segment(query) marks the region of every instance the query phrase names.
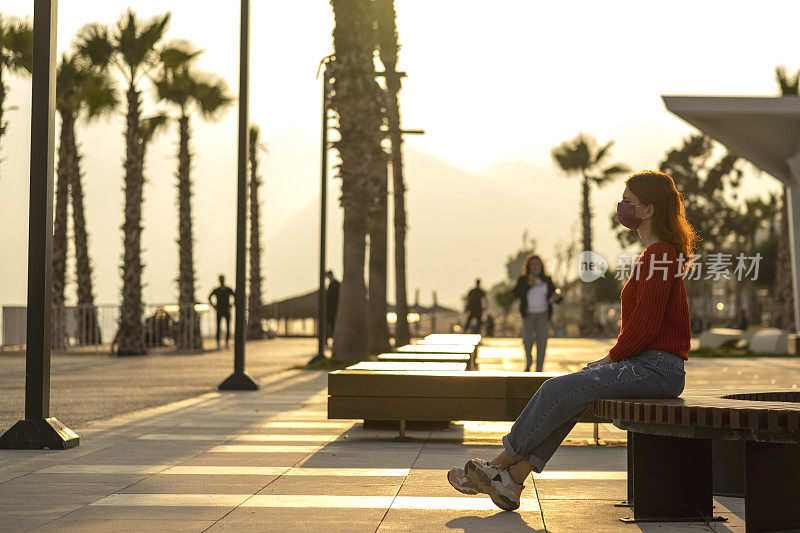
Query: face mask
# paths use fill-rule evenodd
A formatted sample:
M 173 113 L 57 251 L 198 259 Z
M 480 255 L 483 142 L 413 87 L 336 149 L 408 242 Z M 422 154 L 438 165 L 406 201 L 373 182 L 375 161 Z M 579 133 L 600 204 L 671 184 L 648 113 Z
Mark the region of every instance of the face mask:
M 644 219 L 639 218 L 634 215 L 636 205 L 619 202 L 617 206 L 617 219 L 620 224 L 630 229 L 634 230 L 638 229 Z

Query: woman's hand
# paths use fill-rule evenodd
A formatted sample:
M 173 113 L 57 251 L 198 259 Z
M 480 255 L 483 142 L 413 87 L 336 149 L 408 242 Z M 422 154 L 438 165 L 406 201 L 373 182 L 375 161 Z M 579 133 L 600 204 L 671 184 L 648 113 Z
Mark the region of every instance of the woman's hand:
M 608 354 L 606 356 L 600 359 L 587 363 L 586 366 L 581 369 L 582 370 L 613 363 L 613 361 Z

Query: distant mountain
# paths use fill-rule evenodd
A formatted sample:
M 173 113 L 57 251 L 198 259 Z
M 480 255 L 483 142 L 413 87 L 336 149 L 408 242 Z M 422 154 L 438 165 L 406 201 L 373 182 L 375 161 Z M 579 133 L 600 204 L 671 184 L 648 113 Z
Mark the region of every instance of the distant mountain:
M 505 259 L 519 248 L 523 232 L 527 230 L 546 259 L 552 258 L 555 245 L 569 240 L 571 227 L 579 217 L 579 182 L 558 176 L 555 171 L 541 168 L 522 161 L 514 161 L 497 164 L 475 173 L 464 170 L 432 155 L 409 148 L 405 152 L 407 175 L 407 202 L 409 213 L 408 251 L 409 293 L 411 301 L 416 288 L 420 287 L 422 303 L 430 303 L 432 291 L 437 291 L 440 303 L 460 308 L 462 297 L 479 276 L 487 286 L 505 278 Z M 269 301 L 311 290 L 316 286 L 319 243 L 319 205 L 314 201 L 298 211 L 265 239 L 265 279 Z M 334 187 L 329 202 L 328 237 L 328 263 L 341 278 L 341 210 L 336 199 L 338 187 Z M 595 226 L 597 232 L 604 224 L 610 207 L 595 210 L 600 220 Z M 621 190 L 599 192 L 594 199 L 621 194 Z M 393 300 L 394 288 L 389 286 L 389 299 Z M 601 234 L 597 241 L 608 241 Z

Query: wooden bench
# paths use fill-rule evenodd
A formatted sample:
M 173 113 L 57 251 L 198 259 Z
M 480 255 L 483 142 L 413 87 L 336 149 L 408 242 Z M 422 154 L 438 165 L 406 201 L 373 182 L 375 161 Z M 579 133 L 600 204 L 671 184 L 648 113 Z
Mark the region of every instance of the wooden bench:
M 480 334 L 430 334 L 423 339 L 419 340 L 417 344 L 465 344 L 480 345 L 482 338 Z
M 471 370 L 472 358 L 470 354 L 446 353 L 384 353 L 377 356 L 378 361 L 407 362 L 434 362 L 465 363 L 467 370 Z
M 379 371 L 402 372 L 416 371 L 419 372 L 463 372 L 467 370 L 467 363 L 461 362 L 425 362 L 381 361 L 362 361 L 346 368 L 347 371 L 361 371 L 374 372 Z
M 559 373 L 504 372 L 498 371 L 444 372 L 408 371 L 366 371 L 347 369 L 328 373 L 328 419 L 394 420 L 400 422 L 400 437 L 404 437 L 405 421 L 443 421 L 448 420 L 485 421 L 514 421 L 544 381 L 563 374 Z M 595 416 L 591 407 L 579 421 L 596 423 L 607 421 Z
M 744 441 L 745 501 L 745 517 L 748 532 L 800 530 L 800 396 L 800 390 L 732 394 L 719 391 L 693 392 L 673 400 L 600 400 L 594 405 L 598 415 L 612 420 L 615 426 L 628 432 L 628 503 L 633 509 L 632 521 L 678 521 L 709 520 L 713 511 L 712 447 L 713 441 Z
M 411 344 L 398 347 L 396 353 L 420 354 L 459 354 L 469 356 L 469 369 L 473 370 L 477 369 L 477 360 L 478 350 L 477 346 L 471 344 L 467 345 L 463 344 Z

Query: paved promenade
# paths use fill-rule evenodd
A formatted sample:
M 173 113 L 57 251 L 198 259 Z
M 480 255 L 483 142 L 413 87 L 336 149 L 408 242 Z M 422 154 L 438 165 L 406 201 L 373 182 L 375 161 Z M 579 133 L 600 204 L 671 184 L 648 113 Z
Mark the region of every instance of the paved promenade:
M 214 389 L 233 371 L 233 351 L 224 349 L 210 351 L 200 354 L 179 354 L 155 353 L 144 356 L 119 357 L 93 351 L 61 353 L 54 353 L 51 360 L 51 413 L 70 428 L 91 420 L 103 419 L 122 413 L 152 407 L 195 396 Z M 247 344 L 246 362 L 248 374 L 259 380 L 296 365 L 303 365 L 316 353 L 316 339 L 280 339 L 252 341 Z M 11 352 L 0 355 L 0 432 L 16 422 L 24 411 L 25 362 L 24 352 Z
M 580 424 L 541 474 L 528 479 L 521 510 L 511 513 L 496 509 L 487 497 L 461 495 L 448 486 L 444 473 L 473 457 L 491 457 L 500 451 L 499 440 L 510 425 L 494 423 L 456 423 L 447 430 L 409 431 L 410 442 L 395 442 L 396 431 L 363 429 L 356 421 L 328 421 L 326 415 L 326 374 L 322 372 L 285 371 L 262 377 L 260 391 L 248 393 L 206 393 L 174 403 L 73 426 L 81 435 L 81 446 L 68 451 L 0 451 L 0 531 L 420 531 L 744 531 L 742 499 L 718 498 L 714 514 L 729 517 L 727 524 L 624 524 L 617 520 L 630 512 L 612 505 L 626 496 L 624 434 L 605 424 L 600 429 L 607 446 L 588 445 L 592 425 Z M 758 384 L 790 388 L 800 382 L 800 359 L 718 361 L 698 359 L 687 364 L 689 387 L 711 381 L 715 387 Z M 561 339 L 554 341 L 546 371 L 566 370 L 604 353 L 606 342 Z M 491 342 L 479 353 L 483 368 L 514 366 L 522 360 L 516 342 Z

